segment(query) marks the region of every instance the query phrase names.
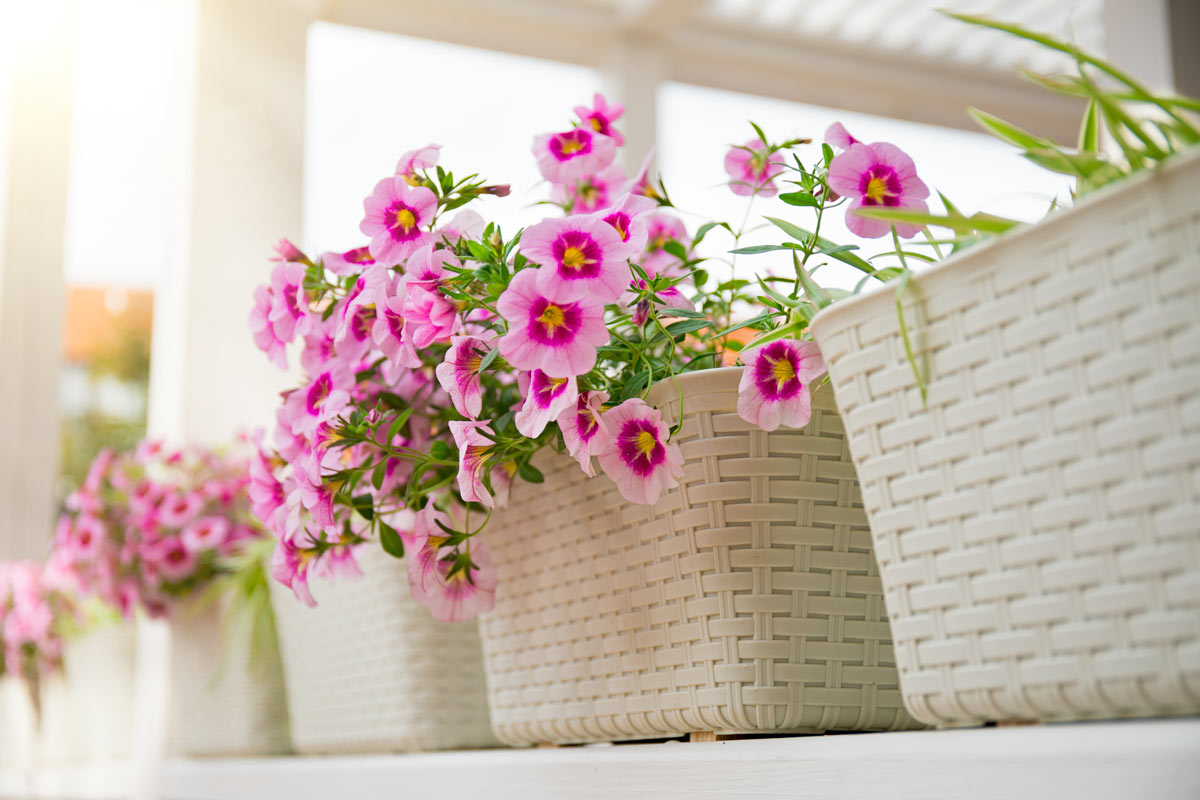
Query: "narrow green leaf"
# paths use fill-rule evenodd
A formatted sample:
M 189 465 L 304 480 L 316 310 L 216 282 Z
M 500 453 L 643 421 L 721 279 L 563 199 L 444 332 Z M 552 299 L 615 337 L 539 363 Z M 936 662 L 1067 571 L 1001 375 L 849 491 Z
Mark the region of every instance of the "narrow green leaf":
M 779 199 L 788 204 L 794 206 L 805 206 L 816 207 L 820 205 L 819 201 L 811 193 L 805 192 L 792 192 L 779 195 Z
M 518 466 L 518 475 L 529 483 L 540 484 L 544 482 L 544 477 L 540 470 L 528 463 L 523 463 Z
M 388 428 L 386 441 L 390 445 L 391 443 L 399 433 L 412 414 L 412 408 L 406 408 L 399 412 Z
M 479 370 L 481 372 L 489 368 L 493 362 L 495 362 L 499 354 L 499 348 L 494 346 L 485 354 L 481 360 Z
M 351 505 L 363 518 L 369 521 L 374 518 L 373 498 L 368 494 L 360 494 L 351 498 Z
M 380 528 L 380 542 L 385 552 L 396 558 L 403 558 L 405 554 L 405 550 L 402 538 L 396 530 L 381 519 L 379 522 Z
M 1023 149 L 1032 149 L 1050 147 L 1054 147 L 1054 143 L 1050 141 L 1034 135 L 993 115 L 973 107 L 968 107 L 967 112 L 981 127 L 1007 142 Z
M 711 326 L 711 322 L 703 319 L 685 319 L 670 324 L 666 326 L 666 330 L 671 336 L 675 336 L 700 330 Z
M 1082 122 L 1078 140 L 1078 150 L 1084 153 L 1093 153 L 1099 151 L 1099 142 L 1100 122 L 1097 112 L 1097 101 L 1093 98 L 1089 102 Z
M 900 222 L 924 226 L 931 225 L 948 228 L 952 230 L 970 232 L 1003 233 L 1019 225 L 1019 221 L 988 214 L 978 213 L 970 217 L 954 216 L 945 216 L 892 207 L 859 208 L 855 213 L 871 218 L 892 222 Z
M 386 476 L 387 458 L 379 462 L 372 471 L 372 485 L 377 491 L 381 489 Z

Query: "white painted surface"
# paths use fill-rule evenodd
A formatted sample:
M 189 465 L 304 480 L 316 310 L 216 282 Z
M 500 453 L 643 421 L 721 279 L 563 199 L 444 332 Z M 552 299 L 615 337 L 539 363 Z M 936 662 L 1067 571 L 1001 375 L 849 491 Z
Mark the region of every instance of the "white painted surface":
M 1190 800 L 1200 796 L 1200 719 L 1173 720 L 763 739 L 701 744 L 676 743 L 580 747 L 545 750 L 506 750 L 382 756 L 169 762 L 161 795 L 162 800 L 233 800 L 284 797 L 294 800 L 414 798 L 513 800 L 597 800 L 688 797 L 692 800 L 726 800 L 730 798 L 832 800 L 883 798 L 890 800 L 1039 800 L 1143 798 Z

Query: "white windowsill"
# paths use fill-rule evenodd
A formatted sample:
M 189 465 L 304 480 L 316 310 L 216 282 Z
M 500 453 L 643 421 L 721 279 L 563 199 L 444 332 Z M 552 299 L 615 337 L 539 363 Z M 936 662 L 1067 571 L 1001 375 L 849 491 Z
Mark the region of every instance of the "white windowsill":
M 936 731 L 756 739 L 711 743 L 676 743 L 366 756 L 171 760 L 164 766 L 161 797 L 165 800 L 247 800 L 285 797 L 291 800 L 413 798 L 513 800 L 612 800 L 616 798 L 682 798 L 712 800 L 745 797 L 761 800 L 886 798 L 890 800 L 1005 800 L 1141 798 L 1193 800 L 1200 796 L 1200 719 L 1183 719 Z M 125 765 L 45 769 L 32 776 L 19 776 L 0 768 L 0 796 L 78 798 L 122 797 L 132 776 Z

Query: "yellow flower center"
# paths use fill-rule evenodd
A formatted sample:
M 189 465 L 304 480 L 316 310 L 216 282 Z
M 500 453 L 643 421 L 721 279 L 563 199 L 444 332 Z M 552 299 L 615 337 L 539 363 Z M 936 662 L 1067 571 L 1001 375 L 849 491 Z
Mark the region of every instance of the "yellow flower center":
M 406 233 L 410 232 L 416 225 L 416 220 L 414 214 L 408 208 L 400 208 L 395 213 L 395 225 Z
M 635 445 L 640 453 L 644 456 L 648 458 L 655 448 L 657 443 L 653 434 L 648 431 L 641 431 L 637 434 Z
M 771 373 L 772 377 L 777 383 L 779 388 L 782 389 L 783 384 L 796 377 L 796 372 L 790 360 L 784 356 L 771 364 Z
M 562 327 L 565 323 L 565 317 L 562 307 L 550 303 L 544 310 L 539 317 L 539 321 L 544 325 L 548 333 L 553 333 L 557 328 Z
M 482 362 L 482 356 L 475 350 L 467 359 L 465 367 L 468 372 L 472 374 L 476 373 L 480 370 Z
M 602 131 L 602 124 L 601 120 L 597 117 L 592 117 L 591 124 L 594 130 L 598 132 Z
M 580 151 L 583 147 L 583 143 L 575 138 L 567 138 L 562 142 L 561 149 L 561 153 L 568 155 L 574 154 Z
M 410 186 L 416 187 L 422 185 L 422 179 L 414 171 L 403 175 L 405 182 Z
M 577 270 L 590 263 L 583 250 L 574 246 L 569 246 L 564 251 L 562 257 L 562 265 L 567 268 Z
M 886 181 L 878 177 L 872 177 L 869 181 L 865 195 L 867 199 L 877 204 L 882 203 L 889 194 Z

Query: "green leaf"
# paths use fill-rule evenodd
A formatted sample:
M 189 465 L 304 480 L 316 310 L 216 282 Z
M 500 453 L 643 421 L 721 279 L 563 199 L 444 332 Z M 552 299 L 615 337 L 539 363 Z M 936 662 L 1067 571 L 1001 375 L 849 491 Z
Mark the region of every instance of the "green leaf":
M 1019 221 L 982 213 L 978 213 L 968 217 L 957 215 L 945 216 L 901 208 L 878 206 L 858 209 L 854 212 L 865 217 L 892 222 L 899 222 L 923 226 L 934 225 L 957 231 L 968 232 L 1003 233 L 1021 224 Z
M 649 382 L 651 376 L 651 372 L 648 368 L 646 371 L 637 373 L 629 379 L 623 387 L 618 399 L 618 404 L 637 395 Z
M 363 518 L 369 521 L 374 518 L 374 512 L 373 499 L 370 494 L 360 494 L 351 498 L 351 505 Z
M 666 326 L 666 330 L 671 336 L 675 336 L 700 330 L 711 326 L 711 322 L 705 319 L 685 319 L 670 324 Z
M 1097 112 L 1097 101 L 1093 98 L 1089 102 L 1082 122 L 1078 140 L 1078 149 L 1085 153 L 1093 153 L 1099 151 L 1099 141 L 1100 123 Z
M 714 227 L 723 227 L 732 234 L 733 232 L 728 223 L 722 222 L 707 222 L 699 227 L 693 240 L 693 247 L 699 244 Z
M 807 321 L 797 321 L 788 325 L 782 326 L 766 333 L 758 337 L 749 343 L 744 347 L 742 352 L 749 350 L 774 341 L 786 338 L 795 334 L 799 334 L 807 325 Z
M 429 452 L 432 457 L 439 460 L 443 460 L 448 458 L 453 455 L 453 451 L 447 443 L 439 439 L 435 439 L 430 445 Z
M 754 130 L 758 137 L 761 142 L 765 145 L 769 144 L 767 138 L 760 127 L 752 121 L 749 121 L 749 123 Z
M 399 433 L 412 414 L 412 408 L 406 408 L 399 413 L 389 426 L 387 433 L 387 437 L 386 442 L 390 445 L 391 443 Z
M 903 305 L 904 298 L 909 286 L 912 274 L 910 271 L 905 270 L 897 283 L 895 302 L 897 311 L 899 328 L 905 352 L 919 389 L 923 404 L 927 402 L 927 382 L 917 362 L 911 342 Z
M 838 252 L 834 249 L 838 246 L 833 242 L 822 237 L 814 237 L 812 233 L 791 223 L 772 217 L 764 217 L 793 238 L 803 242 L 815 238 L 816 245 L 829 251 L 829 256 L 869 274 L 875 274 L 875 269 L 866 261 L 860 257 L 849 252 Z
M 379 462 L 372 471 L 372 485 L 377 491 L 380 490 L 386 477 L 387 458 Z
M 698 289 L 702 289 L 704 285 L 709 280 L 709 275 L 707 271 L 702 269 L 695 269 L 692 275 L 694 285 Z
M 812 194 L 805 192 L 792 192 L 779 195 L 779 199 L 788 204 L 794 206 L 805 206 L 816 207 L 821 204 Z
M 540 484 L 544 482 L 544 477 L 540 470 L 528 463 L 523 463 L 518 466 L 518 475 L 529 483 Z
M 481 372 L 487 369 L 494 362 L 495 362 L 499 354 L 499 347 L 492 347 L 484 356 L 481 360 L 479 370 Z
M 385 552 L 396 558 L 403 558 L 405 554 L 405 550 L 402 538 L 396 530 L 381 519 L 379 520 L 380 532 L 380 542 Z
M 758 254 L 775 251 L 796 249 L 793 247 L 782 245 L 754 245 L 728 251 L 732 254 Z
M 688 257 L 687 252 L 681 243 L 675 240 L 670 240 L 661 248 L 666 252 L 681 260 L 686 261 Z
M 973 107 L 969 107 L 966 112 L 983 128 L 999 138 L 1023 149 L 1035 149 L 1055 146 L 1053 142 L 1036 136 L 995 116 Z
M 772 312 L 763 311 L 751 318 L 711 334 L 706 338 L 710 341 L 741 329 L 758 325 L 771 319 L 775 316 Z

